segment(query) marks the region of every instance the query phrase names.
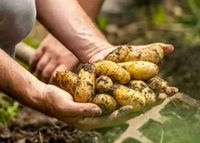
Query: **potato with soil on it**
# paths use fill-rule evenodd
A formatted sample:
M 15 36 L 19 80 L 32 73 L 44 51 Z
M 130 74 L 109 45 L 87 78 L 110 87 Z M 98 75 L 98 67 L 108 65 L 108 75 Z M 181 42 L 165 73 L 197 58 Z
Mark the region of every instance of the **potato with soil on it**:
M 164 51 L 161 46 L 157 45 L 153 45 L 147 48 L 135 49 L 134 51 L 133 47 L 130 52 L 127 55 L 124 61 L 146 61 L 151 62 L 157 64 L 159 64 L 164 57 Z
M 144 96 L 146 100 L 146 105 L 149 106 L 154 105 L 156 103 L 157 99 L 157 97 L 154 91 L 150 88 L 148 86 L 144 81 L 138 80 L 131 80 L 129 84 L 129 86 L 130 88 L 143 93 Z
M 99 106 L 102 110 L 102 114 L 105 115 L 110 113 L 117 109 L 117 103 L 113 97 L 107 94 L 98 94 L 94 97 L 93 102 L 93 103 Z
M 145 80 L 147 80 L 157 75 L 159 71 L 159 69 L 157 65 L 156 64 L 145 61 L 131 61 L 133 62 L 128 62 L 118 63 L 118 65 L 122 67 L 127 71 L 128 71 L 131 76 L 132 79 Z
M 130 48 L 129 45 L 119 45 L 121 46 L 117 46 L 117 48 L 106 56 L 105 59 L 105 60 L 109 60 L 115 62 L 124 62 L 124 61 L 126 57 L 130 51 L 131 46 Z
M 56 84 L 63 89 L 73 95 L 76 87 L 78 78 L 77 74 L 74 73 L 66 70 L 64 71 L 57 71 L 56 75 L 56 79 L 54 80 L 56 80 Z
M 95 69 L 93 64 L 85 64 L 80 70 L 78 74 L 78 78 L 76 87 L 74 95 L 74 100 L 77 102 L 85 103 L 88 102 L 92 102 L 93 99 L 95 95 Z
M 114 85 L 113 88 L 113 95 L 115 99 L 119 105 L 120 106 L 131 105 L 133 106 L 133 110 L 134 112 L 138 112 L 143 110 L 146 104 L 146 101 L 144 96 L 143 93 L 140 92 L 129 88 L 123 85 Z
M 130 80 L 130 74 L 123 68 L 118 65 L 114 62 L 107 60 L 102 60 L 98 61 L 94 63 L 95 69 L 95 73 L 98 75 L 105 75 L 109 77 L 113 80 L 121 84 L 125 84 L 129 82 Z
M 107 76 L 102 76 L 104 75 L 100 76 L 96 79 L 96 89 L 98 93 L 106 93 L 110 94 L 111 93 L 111 89 L 113 85 L 113 81 Z
M 148 86 L 152 89 L 157 93 L 159 93 L 163 92 L 170 96 L 171 96 L 178 92 L 178 88 L 174 87 L 168 85 L 168 82 L 161 78 L 162 77 L 156 76 L 152 78 L 147 81 Z

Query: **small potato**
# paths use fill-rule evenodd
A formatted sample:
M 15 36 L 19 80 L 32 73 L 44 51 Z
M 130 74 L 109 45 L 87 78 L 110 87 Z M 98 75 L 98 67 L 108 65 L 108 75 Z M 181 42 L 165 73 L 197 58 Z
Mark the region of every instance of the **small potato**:
M 99 77 L 96 79 L 96 89 L 98 93 L 109 93 L 107 94 L 111 93 L 111 89 L 113 85 L 113 81 L 107 76 L 103 76 L 103 75 Z
M 158 66 L 156 64 L 145 61 L 134 61 L 130 62 L 126 62 L 120 63 L 117 64 L 127 70 L 130 74 L 132 79 L 145 80 L 147 80 L 153 77 L 158 74 L 159 70 Z
M 118 49 L 116 49 L 110 53 L 105 57 L 105 60 L 109 60 L 115 62 L 124 62 L 124 61 L 126 57 L 130 51 L 130 47 L 127 45 L 121 45 L 116 48 Z
M 107 94 L 98 94 L 94 97 L 93 102 L 93 103 L 97 105 L 102 109 L 102 113 L 103 115 L 108 114 L 114 111 L 117 107 L 117 103 L 113 97 Z
M 121 84 L 125 84 L 129 82 L 130 80 L 130 74 L 123 68 L 118 65 L 114 62 L 106 60 L 102 60 L 98 61 L 94 63 L 95 69 L 95 73 L 98 75 L 104 75 L 108 76 L 113 80 Z
M 78 78 L 77 74 L 74 73 L 66 70 L 67 71 L 57 71 L 56 76 L 56 84 L 63 89 L 73 95 L 77 84 L 77 80 Z
M 171 96 L 178 92 L 178 88 L 174 87 L 168 85 L 168 82 L 161 78 L 162 77 L 156 76 L 152 78 L 147 81 L 148 86 L 152 89 L 157 93 L 159 93 L 163 92 L 170 96 Z
M 88 102 L 92 102 L 93 99 L 95 95 L 95 69 L 93 65 L 91 64 L 85 64 L 80 70 L 78 74 L 78 78 L 77 85 L 75 90 L 74 99 L 77 102 L 85 103 Z
M 164 51 L 161 46 L 157 45 L 153 45 L 148 48 L 136 49 L 138 50 L 131 49 L 131 50 L 127 55 L 125 59 L 125 61 L 146 61 L 151 62 L 157 64 L 161 62 L 161 61 L 164 57 Z
M 154 105 L 156 103 L 157 97 L 154 91 L 150 88 L 148 86 L 144 81 L 138 80 L 131 80 L 129 84 L 129 86 L 130 88 L 140 92 L 143 93 L 144 96 L 146 100 L 146 105 L 149 106 Z
M 136 112 L 142 111 L 146 104 L 146 101 L 144 96 L 141 92 L 134 90 L 122 85 L 114 85 L 113 90 L 113 95 L 115 99 L 120 106 L 131 105 L 133 106 L 133 111 Z

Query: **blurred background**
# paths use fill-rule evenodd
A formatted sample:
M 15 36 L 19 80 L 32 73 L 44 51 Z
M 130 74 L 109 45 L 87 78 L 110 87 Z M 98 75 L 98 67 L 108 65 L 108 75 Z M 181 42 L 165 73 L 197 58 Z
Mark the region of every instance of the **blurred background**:
M 200 0 L 119 0 L 106 0 L 104 4 L 100 15 L 97 21 L 97 25 L 106 36 L 109 41 L 114 45 L 125 44 L 143 45 L 155 42 L 160 42 L 169 43 L 175 46 L 175 51 L 173 54 L 166 57 L 161 64 L 160 75 L 174 86 L 178 87 L 180 91 L 198 100 L 200 100 L 200 55 Z M 127 128 L 127 124 L 119 127 L 109 128 L 110 132 L 105 129 L 99 130 L 92 132 L 85 133 L 59 123 L 54 126 L 57 126 L 61 128 L 57 130 L 52 126 L 53 134 L 49 133 L 49 135 L 55 134 L 55 132 L 61 135 L 65 134 L 60 130 L 68 130 L 67 134 L 69 139 L 73 142 L 112 142 L 117 135 Z M 20 117 L 32 114 L 32 110 L 22 108 L 17 103 L 5 96 L 0 96 L 0 142 L 11 140 L 8 139 L 18 138 L 15 136 L 12 138 L 12 134 L 6 127 L 10 128 L 10 122 L 13 123 L 13 120 L 20 118 L 16 114 L 22 110 L 26 110 L 26 113 L 20 114 Z M 47 32 L 38 22 L 30 35 L 24 39 L 24 42 L 35 48 L 37 48 Z M 38 132 L 33 132 L 28 135 L 30 142 L 40 142 L 39 137 L 34 139 L 34 134 L 38 136 Z M 38 122 L 38 120 L 32 121 L 33 123 Z M 15 133 L 19 130 L 14 128 Z M 73 135 L 78 133 L 79 137 Z M 47 133 L 50 130 L 44 129 Z M 4 134 L 7 130 L 8 134 Z M 15 123 L 19 124 L 16 120 Z M 77 140 L 73 139 L 77 137 Z M 85 139 L 82 138 L 84 135 Z

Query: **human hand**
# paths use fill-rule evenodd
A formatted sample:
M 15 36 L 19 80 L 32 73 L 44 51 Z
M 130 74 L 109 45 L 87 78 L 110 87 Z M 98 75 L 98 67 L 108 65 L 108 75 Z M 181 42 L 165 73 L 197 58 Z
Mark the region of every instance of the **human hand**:
M 65 47 L 56 39 L 51 35 L 49 34 L 42 42 L 40 46 L 36 51 L 36 52 L 32 58 L 31 58 L 29 64 L 30 62 L 31 70 L 32 72 L 36 72 L 37 77 L 42 80 L 42 81 L 47 83 L 51 82 L 55 74 L 55 71 L 61 68 L 64 69 L 72 70 L 77 66 L 79 62 L 77 58 Z

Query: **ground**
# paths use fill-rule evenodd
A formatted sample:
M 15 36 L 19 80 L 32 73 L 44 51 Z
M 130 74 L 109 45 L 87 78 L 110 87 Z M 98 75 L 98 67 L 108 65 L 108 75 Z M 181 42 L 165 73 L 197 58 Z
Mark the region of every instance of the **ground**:
M 146 5 L 144 0 L 137 2 L 139 1 L 130 2 L 128 5 L 120 3 L 121 10 L 114 5 L 115 9 L 111 10 L 112 3 L 105 6 L 102 15 L 99 19 L 99 25 L 110 42 L 117 45 L 126 43 L 135 44 L 146 44 L 154 42 L 164 42 L 173 44 L 177 50 L 171 55 L 166 57 L 161 64 L 160 75 L 169 81 L 173 85 L 179 88 L 180 91 L 198 100 L 200 99 L 199 95 L 200 91 L 199 73 L 200 71 L 200 49 L 199 36 L 194 35 L 195 30 L 177 22 L 174 17 L 182 14 L 186 7 L 184 3 L 178 2 L 174 0 L 162 1 L 158 4 L 154 4 L 155 0 Z M 53 142 L 64 142 L 105 143 L 111 143 L 122 133 L 128 128 L 128 124 L 124 124 L 116 127 L 100 129 L 88 132 L 83 132 L 57 120 L 48 118 L 30 109 L 9 101 L 12 106 L 6 107 L 4 111 L 8 112 L 6 118 L 1 121 L 5 122 L 10 117 L 12 117 L 11 121 L 5 125 L 0 124 L 0 142 L 10 143 L 13 142 L 21 143 L 28 142 L 32 143 Z M 184 103 L 176 101 L 169 104 L 166 108 L 161 111 L 162 115 L 170 119 L 162 125 L 154 120 L 151 120 L 140 129 L 143 134 L 154 142 L 179 143 L 189 142 L 196 143 L 200 142 L 198 135 L 200 134 L 199 129 L 199 109 L 190 106 Z M 25 39 L 26 42 L 36 47 L 47 32 L 37 24 L 31 35 Z M 138 142 L 133 136 L 132 138 L 127 138 L 123 143 L 133 143 Z M 14 118 L 12 113 L 18 110 L 18 115 Z M 0 105 L 5 105 L 5 103 L 0 103 Z

